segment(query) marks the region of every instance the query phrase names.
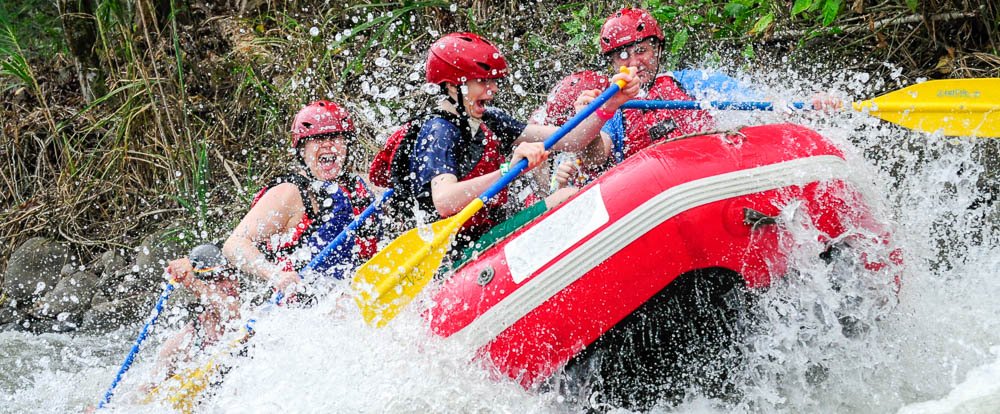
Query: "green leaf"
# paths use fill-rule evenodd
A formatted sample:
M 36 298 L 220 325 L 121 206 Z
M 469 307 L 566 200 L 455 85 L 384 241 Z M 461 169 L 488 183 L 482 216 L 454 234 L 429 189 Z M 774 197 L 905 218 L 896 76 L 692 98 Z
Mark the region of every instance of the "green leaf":
M 730 17 L 736 18 L 740 17 L 748 10 L 747 6 L 740 3 L 734 2 L 729 2 L 724 8 L 724 14 Z
M 806 10 L 814 4 L 814 0 L 796 0 L 791 10 L 791 16 L 793 17 L 802 12 Z
M 670 50 L 672 54 L 676 55 L 685 47 L 689 37 L 689 34 L 686 29 L 682 29 L 676 33 L 672 41 Z
M 841 7 L 843 2 L 842 0 L 826 0 L 823 6 L 822 13 L 822 24 L 825 26 L 829 26 L 836 18 L 839 13 Z
M 746 58 L 747 58 L 751 59 L 755 57 L 755 52 L 753 47 L 752 44 L 747 44 L 744 48 L 742 52 L 742 55 Z
M 763 33 L 772 25 L 774 18 L 773 13 L 769 13 L 759 18 L 749 32 L 749 34 L 753 35 L 757 35 Z
M 916 12 L 918 11 L 919 4 L 919 0 L 906 0 L 906 5 L 908 6 L 911 11 Z

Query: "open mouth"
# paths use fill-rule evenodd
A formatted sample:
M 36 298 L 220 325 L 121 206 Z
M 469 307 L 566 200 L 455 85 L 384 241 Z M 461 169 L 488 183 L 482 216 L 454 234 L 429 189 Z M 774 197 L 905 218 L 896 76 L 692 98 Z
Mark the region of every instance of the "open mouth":
M 490 100 L 486 99 L 479 99 L 481 100 L 476 100 L 474 103 L 474 108 L 479 112 L 485 112 L 486 108 L 485 109 L 487 102 Z
M 322 155 L 318 157 L 319 165 L 325 169 L 329 169 L 332 168 L 336 165 L 337 161 L 337 157 L 331 153 L 327 155 Z

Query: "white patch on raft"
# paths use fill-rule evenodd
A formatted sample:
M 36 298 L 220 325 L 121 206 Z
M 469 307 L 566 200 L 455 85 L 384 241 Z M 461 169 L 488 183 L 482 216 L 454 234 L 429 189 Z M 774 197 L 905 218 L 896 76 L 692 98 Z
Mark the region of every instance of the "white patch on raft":
M 505 247 L 505 254 L 513 281 L 519 284 L 560 254 L 609 221 L 609 214 L 601 196 L 600 185 L 595 185 L 510 242 Z

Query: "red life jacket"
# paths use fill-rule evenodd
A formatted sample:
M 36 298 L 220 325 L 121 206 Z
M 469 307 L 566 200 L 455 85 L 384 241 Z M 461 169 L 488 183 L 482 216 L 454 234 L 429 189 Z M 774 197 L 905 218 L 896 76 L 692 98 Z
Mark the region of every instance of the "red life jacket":
M 302 175 L 294 173 L 277 177 L 258 191 L 251 203 L 251 209 L 258 202 L 269 189 L 284 183 L 292 183 L 298 188 L 305 210 L 289 239 L 285 240 L 269 240 L 262 243 L 262 250 L 268 259 L 277 263 L 286 271 L 299 271 L 308 264 L 312 252 L 304 251 L 307 247 L 305 242 L 315 231 L 325 211 L 315 211 L 309 195 L 311 181 Z M 351 205 L 351 209 L 355 217 L 363 211 L 371 200 L 371 195 L 360 177 L 355 177 L 353 190 L 338 182 L 338 187 L 346 194 Z M 358 234 L 354 243 L 361 248 L 357 256 L 364 258 L 372 257 L 377 251 L 378 236 Z
M 625 137 L 623 153 L 625 159 L 643 149 L 662 139 L 667 139 L 704 131 L 713 128 L 715 124 L 714 120 L 707 110 L 652 110 L 630 109 L 623 110 Z M 650 100 L 693 100 L 672 77 L 663 74 L 658 75 L 648 93 L 643 99 Z
M 393 210 L 409 215 L 414 201 L 422 211 L 437 213 L 431 199 L 418 199 L 410 190 L 410 159 L 422 125 L 434 116 L 444 118 L 461 130 L 461 124 L 453 113 L 436 110 L 428 114 L 413 119 L 399 128 L 388 138 L 385 146 L 377 153 L 370 166 L 369 177 L 372 183 L 384 187 L 392 187 L 396 189 L 396 194 L 390 204 L 395 206 Z M 481 176 L 497 170 L 506 157 L 501 150 L 499 141 L 484 121 L 480 126 L 484 143 L 479 160 L 468 173 L 458 179 L 463 181 Z M 505 188 L 495 197 L 484 208 L 465 223 L 460 233 L 475 238 L 496 224 L 503 221 L 504 217 L 497 207 L 506 203 L 508 194 Z M 467 132 L 463 132 L 462 139 L 467 140 L 475 139 Z M 409 222 L 411 217 L 398 217 L 398 219 Z
M 501 222 L 506 218 L 500 207 L 507 203 L 508 190 L 504 188 L 487 204 L 464 224 L 460 233 L 476 239 L 491 228 Z M 464 181 L 488 174 L 499 169 L 505 158 L 500 149 L 500 142 L 484 122 L 480 124 L 480 130 L 483 134 L 485 143 L 482 156 L 477 164 L 464 177 L 460 177 L 458 181 Z

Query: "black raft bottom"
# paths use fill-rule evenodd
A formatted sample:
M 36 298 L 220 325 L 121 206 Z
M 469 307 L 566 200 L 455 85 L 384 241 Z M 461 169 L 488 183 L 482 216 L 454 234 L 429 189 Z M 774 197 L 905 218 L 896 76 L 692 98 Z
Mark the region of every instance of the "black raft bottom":
M 750 297 L 740 274 L 726 269 L 712 268 L 693 271 L 681 276 L 612 328 L 570 361 L 561 375 L 557 375 L 545 385 L 549 388 L 557 388 L 573 404 L 598 412 L 618 407 L 634 410 L 646 410 L 657 404 L 677 404 L 690 392 L 712 398 L 730 400 L 739 398 L 738 391 L 732 382 L 732 374 L 741 364 L 741 347 L 749 325 Z

